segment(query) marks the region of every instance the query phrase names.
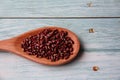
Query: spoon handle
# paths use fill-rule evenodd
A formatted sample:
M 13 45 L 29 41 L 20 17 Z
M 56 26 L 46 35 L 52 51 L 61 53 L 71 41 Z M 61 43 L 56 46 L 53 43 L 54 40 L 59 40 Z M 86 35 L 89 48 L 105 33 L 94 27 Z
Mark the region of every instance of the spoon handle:
M 7 39 L 5 40 L 1 40 L 0 43 L 0 50 L 10 51 L 15 49 L 13 49 L 14 47 L 14 41 L 16 40 L 12 39 Z

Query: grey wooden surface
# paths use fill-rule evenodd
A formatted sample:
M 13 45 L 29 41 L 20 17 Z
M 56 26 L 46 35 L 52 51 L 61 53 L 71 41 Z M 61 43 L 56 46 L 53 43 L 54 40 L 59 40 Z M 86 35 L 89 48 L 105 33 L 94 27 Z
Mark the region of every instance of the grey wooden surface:
M 120 26 L 120 0 L 53 0 L 55 1 L 46 0 L 0 0 L 0 40 L 8 39 L 23 33 L 27 31 L 45 26 L 58 26 L 66 28 L 76 33 L 80 40 L 83 46 L 82 48 L 84 49 L 81 56 L 79 55 L 75 60 L 68 64 L 61 66 L 47 66 L 36 63 L 23 58 L 8 52 L 0 52 L 0 80 L 120 80 Z M 78 18 L 80 19 L 29 19 L 32 17 L 65 17 L 74 17 L 84 17 L 87 19 Z M 92 70 L 92 67 L 96 65 L 99 66 L 100 70 L 96 72 Z M 95 33 L 89 33 L 89 28 L 93 28 L 95 31 Z M 14 17 L 19 17 L 19 19 L 11 19 Z M 25 17 L 29 18 L 27 19 L 21 19 Z M 107 18 L 100 18 L 102 17 L 109 17 Z M 94 17 L 100 17 L 98 18 L 92 18 Z M 111 17 L 117 17 L 115 18 L 109 18 Z M 87 17 L 92 17 L 88 19 L 87 18 Z M 91 7 L 88 6 L 90 5 Z
M 13 37 L 18 35 L 24 32 L 34 29 L 44 26 L 51 25 L 55 25 L 70 29 L 71 30 L 77 34 L 81 41 L 84 47 L 85 52 L 84 50 L 82 57 L 78 56 L 78 58 L 74 61 L 66 65 L 55 67 L 46 66 L 35 63 L 25 59 L 13 54 L 6 52 L 1 52 L 0 55 L 0 80 L 44 80 L 80 80 L 78 79 L 87 80 L 102 80 L 100 79 L 109 80 L 119 80 L 120 78 L 120 62 L 119 64 L 120 58 L 120 33 L 119 35 L 120 29 L 120 19 L 81 19 L 75 19 L 63 20 L 65 19 L 60 20 L 52 19 L 41 20 L 43 19 L 35 20 L 23 20 L 25 19 L 19 20 L 13 20 L 9 19 L 7 20 L 0 20 L 0 40 L 5 39 Z M 100 67 L 100 70 L 96 72 L 93 71 L 92 68 L 95 64 L 96 65 Z M 88 30 L 90 28 L 94 28 L 95 32 L 96 33 L 89 33 Z
M 55 16 L 59 17 L 64 16 L 75 16 L 79 17 L 77 16 L 86 17 L 107 17 L 105 16 L 113 17 L 117 17 L 119 16 L 120 18 L 120 0 L 51 0 L 53 1 L 49 0 L 0 0 L 0 16 L 3 17 L 19 17 L 17 16 L 22 17 L 20 16 L 29 17 L 48 16 Z

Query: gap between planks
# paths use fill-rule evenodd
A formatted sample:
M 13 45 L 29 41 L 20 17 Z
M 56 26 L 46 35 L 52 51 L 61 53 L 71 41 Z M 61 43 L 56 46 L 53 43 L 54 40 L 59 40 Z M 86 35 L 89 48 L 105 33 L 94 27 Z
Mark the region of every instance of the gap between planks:
M 0 17 L 0 19 L 107 19 L 116 18 L 114 19 L 119 18 L 120 18 L 120 17 Z

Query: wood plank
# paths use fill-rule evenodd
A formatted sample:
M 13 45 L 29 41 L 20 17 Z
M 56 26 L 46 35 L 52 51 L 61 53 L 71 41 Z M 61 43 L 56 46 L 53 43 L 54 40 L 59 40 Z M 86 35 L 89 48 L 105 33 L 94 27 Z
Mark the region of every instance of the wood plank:
M 105 80 L 119 80 L 120 78 L 120 63 L 119 65 L 120 57 L 119 59 L 120 55 L 119 52 L 85 52 L 82 57 L 79 57 L 74 61 L 66 65 L 56 67 L 50 66 L 46 66 L 32 62 L 23 58 L 19 57 L 19 56 L 8 53 L 3 52 L 1 53 L 0 51 L 0 80 L 22 80 L 34 80 L 32 79 L 38 80 L 42 79 L 47 80 L 78 80 L 80 79 L 85 80 L 89 79 L 90 80 L 104 79 Z M 96 72 L 92 70 L 93 65 L 94 66 L 96 65 L 101 69 Z M 111 54 L 113 55 L 110 55 Z
M 112 50 L 119 51 L 120 47 L 120 42 L 119 44 L 120 38 L 120 33 L 119 35 L 120 29 L 120 19 L 83 19 L 85 20 L 77 19 L 66 20 L 62 19 L 43 19 L 45 20 L 40 19 L 34 20 L 35 19 L 28 20 L 20 19 L 22 20 L 13 19 L 15 20 L 7 19 L 8 20 L 1 19 L 0 22 L 0 39 L 4 39 L 19 35 L 20 34 L 29 30 L 34 29 L 40 27 L 53 25 L 58 26 L 64 27 L 69 29 L 76 33 L 84 45 L 87 50 L 101 51 L 98 49 L 101 49 L 105 51 L 109 50 L 112 51 Z M 95 33 L 89 33 L 89 29 L 92 28 L 95 30 Z M 9 33 L 10 34 L 5 34 L 5 33 Z
M 52 1 L 48 0 L 33 0 L 35 1 L 31 0 L 1 0 L 0 3 L 0 17 L 19 17 L 17 16 L 22 17 L 35 17 L 52 16 L 58 16 L 56 17 L 66 16 L 85 17 L 107 17 L 105 16 L 110 17 L 120 17 L 120 0 L 56 0 Z

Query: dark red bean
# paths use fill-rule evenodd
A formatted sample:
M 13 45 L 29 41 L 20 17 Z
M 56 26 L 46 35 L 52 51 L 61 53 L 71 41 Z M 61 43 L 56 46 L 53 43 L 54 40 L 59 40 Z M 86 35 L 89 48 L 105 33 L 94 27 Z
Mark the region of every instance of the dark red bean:
M 73 55 L 73 53 L 70 54 Z
M 64 57 L 66 58 L 64 59 L 67 59 L 71 56 L 68 55 Z
M 70 48 L 70 52 L 74 51 L 73 50 L 73 48 Z
M 60 38 L 60 33 L 56 34 L 55 36 L 57 39 Z
M 64 35 L 67 36 L 68 34 L 67 30 L 65 33 L 64 31 Z
M 53 33 L 54 35 L 60 32 L 56 29 L 56 30 L 53 31 Z
M 24 39 L 22 43 L 21 44 L 21 48 L 23 48 L 23 51 L 27 53 L 29 55 L 34 55 L 39 58 L 45 58 L 52 61 L 57 61 L 61 59 L 68 59 L 70 56 L 71 55 L 73 54 L 73 49 L 74 51 L 73 47 L 74 41 L 68 36 L 68 32 L 64 31 L 60 31 L 56 29 L 55 30 L 45 29 L 44 30 L 35 35 L 32 35 L 31 37 L 31 35 Z

